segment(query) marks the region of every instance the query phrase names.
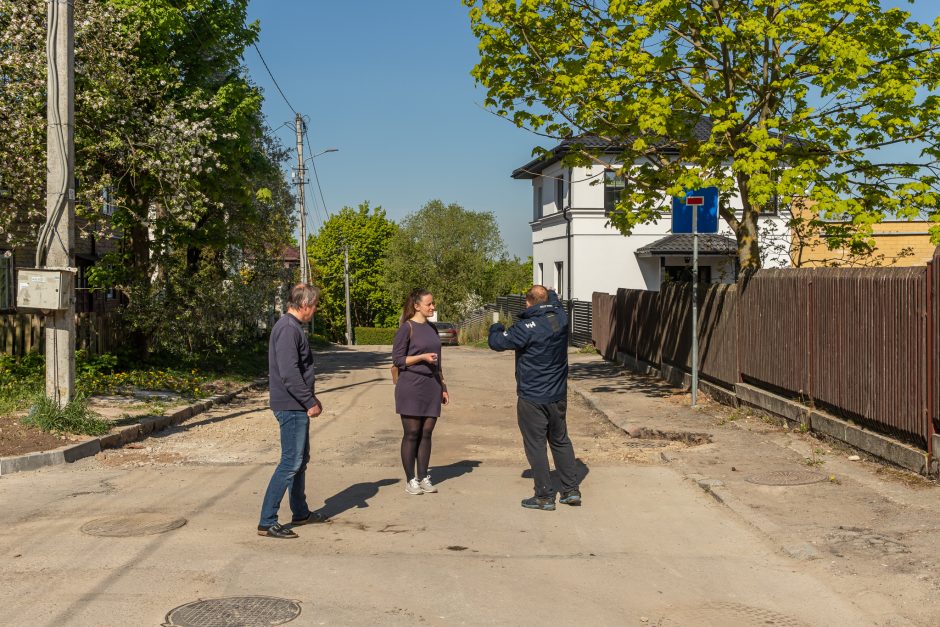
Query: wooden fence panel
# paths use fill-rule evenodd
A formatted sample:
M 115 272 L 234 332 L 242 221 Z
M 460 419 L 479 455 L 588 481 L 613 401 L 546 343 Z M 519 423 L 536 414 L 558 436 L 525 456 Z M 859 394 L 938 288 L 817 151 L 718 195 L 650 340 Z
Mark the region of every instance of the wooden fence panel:
M 0 353 L 17 356 L 21 356 L 32 351 L 43 351 L 45 344 L 43 316 L 37 314 L 11 313 L 0 315 Z M 75 313 L 76 333 L 76 349 L 82 349 L 94 356 L 114 351 L 122 340 L 118 311 L 106 313 Z

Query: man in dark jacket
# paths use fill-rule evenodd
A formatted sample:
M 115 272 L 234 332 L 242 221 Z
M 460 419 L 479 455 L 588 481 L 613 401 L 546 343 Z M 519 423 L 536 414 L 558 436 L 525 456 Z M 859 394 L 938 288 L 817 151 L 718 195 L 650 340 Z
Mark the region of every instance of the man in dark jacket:
M 309 510 L 305 493 L 305 473 L 309 457 L 309 419 L 322 414 L 322 406 L 314 393 L 314 370 L 313 359 L 306 332 L 302 325 L 310 321 L 317 308 L 319 293 L 318 289 L 306 284 L 297 284 L 291 290 L 288 302 L 288 312 L 279 319 L 272 329 L 269 344 L 269 377 L 270 405 L 280 427 L 281 457 L 265 493 L 258 530 L 259 535 L 280 538 L 297 538 L 297 534 L 278 522 L 277 514 L 281 500 L 288 489 L 293 526 L 325 521 L 326 517 Z
M 551 482 L 545 442 L 550 446 L 562 490 L 560 502 L 569 505 L 581 505 L 581 497 L 577 479 L 575 453 L 567 431 L 566 419 L 568 363 L 567 359 L 568 317 L 555 292 L 535 284 L 526 294 L 526 308 L 507 331 L 500 322 L 490 326 L 488 342 L 491 349 L 499 351 L 513 349 L 516 357 L 515 371 L 517 383 L 517 416 L 526 455 L 532 470 L 535 486 L 535 496 L 522 501 L 522 507 L 551 511 L 555 509 L 555 492 Z

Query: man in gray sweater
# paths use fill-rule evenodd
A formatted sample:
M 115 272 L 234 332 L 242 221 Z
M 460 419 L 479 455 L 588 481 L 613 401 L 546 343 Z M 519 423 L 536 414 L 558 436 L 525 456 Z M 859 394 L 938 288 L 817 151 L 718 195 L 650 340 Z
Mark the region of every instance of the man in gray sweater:
M 314 370 L 313 359 L 306 332 L 302 326 L 312 319 L 318 305 L 319 289 L 306 284 L 297 284 L 291 290 L 288 303 L 288 312 L 279 319 L 272 329 L 269 344 L 269 376 L 270 406 L 279 424 L 281 448 L 281 457 L 265 493 L 258 530 L 259 535 L 285 539 L 298 537 L 292 529 L 279 523 L 277 517 L 280 502 L 288 489 L 293 526 L 327 521 L 326 517 L 309 509 L 305 493 L 305 472 L 309 458 L 309 421 L 322 413 L 322 405 L 314 393 Z

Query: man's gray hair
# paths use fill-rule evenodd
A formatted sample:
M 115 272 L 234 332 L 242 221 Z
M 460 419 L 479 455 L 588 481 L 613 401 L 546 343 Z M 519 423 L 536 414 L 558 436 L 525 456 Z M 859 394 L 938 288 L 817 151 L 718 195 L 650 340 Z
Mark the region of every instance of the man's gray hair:
M 288 301 L 289 308 L 299 309 L 303 307 L 312 305 L 318 303 L 320 292 L 319 288 L 303 283 L 298 283 L 291 289 Z

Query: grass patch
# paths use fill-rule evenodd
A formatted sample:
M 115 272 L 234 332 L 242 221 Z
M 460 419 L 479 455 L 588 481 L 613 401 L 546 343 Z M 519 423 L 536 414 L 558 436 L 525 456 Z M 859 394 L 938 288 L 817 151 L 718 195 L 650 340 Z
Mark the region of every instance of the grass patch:
M 57 403 L 43 394 L 39 394 L 34 397 L 32 408 L 27 416 L 22 419 L 23 424 L 36 427 L 46 432 L 89 435 L 101 435 L 107 433 L 110 429 L 110 423 L 101 419 L 88 409 L 87 400 L 84 396 L 78 396 L 65 406 L 60 408 Z
M 598 350 L 596 348 L 593 344 L 586 344 L 580 348 L 578 352 L 582 354 L 598 354 Z

